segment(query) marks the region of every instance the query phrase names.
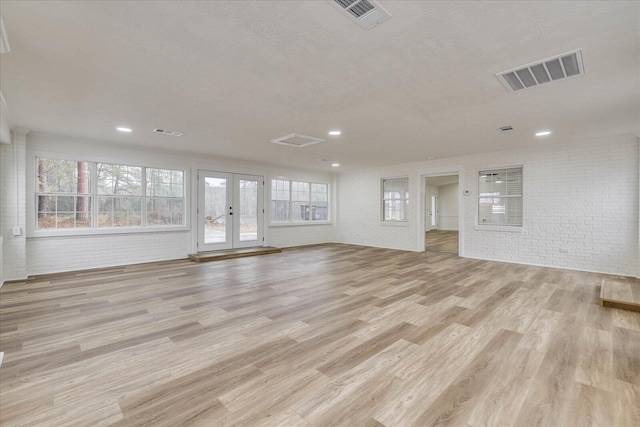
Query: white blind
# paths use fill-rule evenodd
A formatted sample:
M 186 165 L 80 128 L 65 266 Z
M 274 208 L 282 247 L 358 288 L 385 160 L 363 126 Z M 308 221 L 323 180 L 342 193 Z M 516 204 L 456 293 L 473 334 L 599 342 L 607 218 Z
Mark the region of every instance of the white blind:
M 511 168 L 492 169 L 479 171 L 478 176 L 478 221 L 479 225 L 503 225 L 522 226 L 522 199 L 523 177 L 522 167 L 509 167 Z

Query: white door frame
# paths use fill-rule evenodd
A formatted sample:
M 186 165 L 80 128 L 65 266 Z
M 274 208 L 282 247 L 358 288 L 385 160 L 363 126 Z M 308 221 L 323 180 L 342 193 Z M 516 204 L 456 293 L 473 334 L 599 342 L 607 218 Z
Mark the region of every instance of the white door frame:
M 196 221 L 196 251 L 199 252 L 237 248 L 264 246 L 264 177 L 260 175 L 239 174 L 227 172 L 220 172 L 202 169 L 198 169 L 196 173 L 197 198 Z M 204 186 L 204 181 L 208 176 L 227 180 L 224 228 L 226 237 L 224 242 L 205 244 L 203 240 L 205 231 Z M 257 240 L 240 240 L 240 188 L 239 184 L 241 180 L 254 180 L 258 182 L 257 197 Z
M 465 177 L 462 166 L 450 166 L 445 168 L 439 167 L 429 168 L 418 170 L 417 175 L 417 181 L 419 184 L 419 203 L 417 203 L 418 214 L 417 217 L 419 222 L 417 229 L 417 245 L 418 251 L 425 252 L 426 214 L 426 179 L 432 177 L 446 176 L 453 175 L 458 175 L 459 181 L 459 201 L 458 214 L 459 242 L 458 253 L 460 257 L 464 257 L 464 200 L 472 200 L 463 196 L 465 184 Z

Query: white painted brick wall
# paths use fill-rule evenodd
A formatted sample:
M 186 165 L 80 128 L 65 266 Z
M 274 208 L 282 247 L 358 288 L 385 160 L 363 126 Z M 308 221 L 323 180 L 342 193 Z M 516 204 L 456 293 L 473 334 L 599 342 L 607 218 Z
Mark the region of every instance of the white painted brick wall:
M 35 275 L 49 273 L 97 268 L 166 260 L 186 258 L 189 251 L 189 232 L 184 230 L 179 232 L 121 234 L 111 235 L 38 238 L 31 238 L 27 240 L 27 255 L 29 260 L 37 260 L 29 263 L 29 275 Z
M 340 242 L 413 250 L 417 250 L 417 196 L 419 188 L 417 173 L 462 165 L 464 180 L 461 184 L 461 191 L 470 189 L 471 195 L 464 197 L 461 209 L 464 223 L 464 256 L 478 258 L 610 273 L 633 276 L 640 274 L 638 246 L 639 146 L 637 137 L 629 136 L 586 141 L 571 144 L 549 145 L 534 148 L 377 168 L 340 175 L 338 237 Z M 477 171 L 486 168 L 524 164 L 524 226 L 521 233 L 477 230 L 475 226 L 477 205 Z M 411 213 L 408 228 L 395 228 L 380 226 L 380 179 L 385 176 L 410 176 Z M 566 249 L 569 253 L 561 253 L 560 249 Z
M 25 205 L 26 201 L 25 178 L 25 158 L 26 140 L 24 132 L 17 131 L 13 133 L 13 145 L 0 144 L 0 181 L 2 200 L 0 200 L 0 226 L 3 239 L 3 262 L 2 270 L 3 280 L 19 280 L 27 278 L 26 240 L 25 233 L 26 218 Z M 19 236 L 13 236 L 12 229 L 15 225 L 19 226 L 23 233 Z M 14 146 L 17 152 L 18 164 L 19 169 L 15 170 L 14 161 Z M 16 202 L 18 206 L 18 218 L 16 223 Z
M 270 239 L 269 245 L 282 248 L 287 247 L 334 242 L 336 241 L 336 228 L 334 225 L 327 224 L 323 225 L 280 226 L 269 227 Z

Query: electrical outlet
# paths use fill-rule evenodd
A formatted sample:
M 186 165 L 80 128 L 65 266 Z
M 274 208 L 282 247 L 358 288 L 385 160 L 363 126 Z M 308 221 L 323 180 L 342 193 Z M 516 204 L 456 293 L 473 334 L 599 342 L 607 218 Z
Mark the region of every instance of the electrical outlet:
M 21 234 L 21 228 L 19 227 L 14 227 L 13 226 L 12 231 L 13 236 L 20 236 Z

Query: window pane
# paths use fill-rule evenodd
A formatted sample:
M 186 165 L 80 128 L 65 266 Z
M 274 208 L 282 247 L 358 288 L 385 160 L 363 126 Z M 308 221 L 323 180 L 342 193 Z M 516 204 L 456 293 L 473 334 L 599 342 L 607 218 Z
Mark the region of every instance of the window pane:
M 57 196 L 38 196 L 37 201 L 38 204 L 37 223 L 37 229 L 77 228 L 84 228 L 91 227 L 91 196 Z
M 272 217 L 271 215 L 272 222 L 289 222 L 289 202 L 285 201 L 273 200 L 272 203 Z
M 513 225 L 518 226 L 522 225 L 522 198 L 518 197 L 511 198 L 479 198 L 479 223 L 493 225 Z
M 321 202 L 327 202 L 328 192 L 328 184 L 317 184 L 311 183 L 311 200 Z
M 408 202 L 407 200 L 384 200 L 384 220 L 399 221 L 407 221 L 406 211 L 407 213 Z
M 292 202 L 291 205 L 292 212 L 291 213 L 291 220 L 295 222 L 298 221 L 309 221 L 310 217 L 310 209 L 309 202 Z
M 509 168 L 480 171 L 478 176 L 479 182 L 478 219 L 478 224 L 497 225 L 503 225 L 522 226 L 522 198 L 523 178 L 522 167 Z
M 184 193 L 183 182 L 183 172 L 171 170 L 162 169 L 146 168 L 147 188 L 147 196 L 164 197 L 182 197 Z
M 184 209 L 183 199 L 173 198 L 149 198 L 147 201 L 147 225 L 154 226 L 179 225 L 183 225 Z
M 392 179 L 383 179 L 383 199 L 401 199 L 408 198 L 408 178 L 396 178 Z
M 106 197 L 102 196 L 98 198 L 98 227 L 119 227 L 142 226 L 141 213 L 142 197 Z
M 138 196 L 142 195 L 142 167 L 97 163 L 97 178 L 98 194 L 134 195 Z
M 310 184 L 305 182 L 291 182 L 291 201 L 300 201 L 309 202 L 310 198 Z
M 37 166 L 37 184 L 39 193 L 75 193 L 86 194 L 90 192 L 90 163 L 84 162 L 43 158 L 36 158 Z
M 328 210 L 326 202 L 313 202 L 311 206 L 311 220 L 322 221 L 328 220 Z

